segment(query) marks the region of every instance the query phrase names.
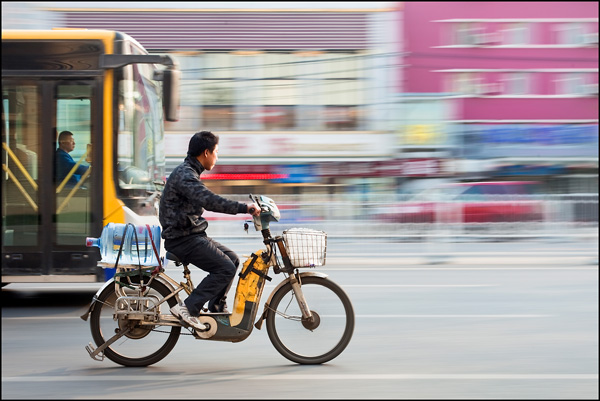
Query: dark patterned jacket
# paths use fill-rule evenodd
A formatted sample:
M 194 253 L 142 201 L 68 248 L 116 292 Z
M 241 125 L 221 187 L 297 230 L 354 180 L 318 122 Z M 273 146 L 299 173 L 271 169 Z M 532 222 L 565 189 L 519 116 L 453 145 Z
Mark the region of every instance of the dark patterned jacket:
M 229 200 L 218 195 L 209 190 L 200 179 L 200 175 L 205 169 L 195 157 L 187 156 L 184 161 L 172 171 L 167 180 L 160 200 L 159 211 L 159 220 L 162 227 L 162 239 L 172 239 L 194 234 L 203 234 L 209 223 L 201 216 L 205 210 L 230 214 L 247 213 L 247 207 L 245 203 Z

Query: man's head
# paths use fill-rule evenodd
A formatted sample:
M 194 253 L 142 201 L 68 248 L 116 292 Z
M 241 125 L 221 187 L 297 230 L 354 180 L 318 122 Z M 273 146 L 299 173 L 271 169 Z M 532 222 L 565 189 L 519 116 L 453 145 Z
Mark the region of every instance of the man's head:
M 202 131 L 194 134 L 190 140 L 188 150 L 188 155 L 196 158 L 201 163 L 205 170 L 210 171 L 216 163 L 218 159 L 218 147 L 219 137 L 211 132 L 207 131 Z
M 59 134 L 58 141 L 59 147 L 68 153 L 74 150 L 75 146 L 75 142 L 74 140 L 73 133 L 69 131 L 63 131 Z

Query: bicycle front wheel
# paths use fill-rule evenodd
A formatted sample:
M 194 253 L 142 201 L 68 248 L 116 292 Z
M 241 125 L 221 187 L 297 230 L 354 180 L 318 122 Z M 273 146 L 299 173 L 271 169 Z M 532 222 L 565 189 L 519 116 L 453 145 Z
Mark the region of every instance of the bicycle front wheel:
M 144 325 L 139 321 L 118 319 L 114 320 L 115 306 L 117 298 L 114 285 L 110 285 L 101 292 L 91 313 L 90 321 L 92 336 L 97 346 L 100 346 L 121 330 L 131 327 L 130 331 L 110 345 L 104 351 L 104 356 L 116 363 L 131 367 L 141 367 L 153 364 L 167 356 L 177 343 L 181 330 L 181 326 Z M 144 297 L 152 297 L 161 300 L 172 292 L 161 282 L 153 280 L 147 288 Z M 169 309 L 177 303 L 174 296 L 160 305 L 160 314 L 170 314 Z M 125 295 L 138 296 L 137 287 L 135 290 L 124 287 Z M 131 280 L 134 286 L 138 287 L 139 277 L 135 276 Z
M 289 282 L 280 288 L 274 295 L 269 305 L 266 320 L 266 327 L 270 340 L 279 353 L 289 360 L 301 364 L 319 364 L 327 362 L 338 356 L 349 344 L 354 330 L 354 312 L 350 299 L 341 287 L 326 278 L 318 277 L 303 277 L 301 289 L 314 318 L 311 322 L 302 319 L 302 315 L 295 295 Z

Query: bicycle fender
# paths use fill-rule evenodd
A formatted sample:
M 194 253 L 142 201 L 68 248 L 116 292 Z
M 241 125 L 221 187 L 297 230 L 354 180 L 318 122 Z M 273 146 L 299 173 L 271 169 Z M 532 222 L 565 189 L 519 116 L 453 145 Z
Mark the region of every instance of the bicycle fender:
M 89 307 L 88 308 L 86 312 L 82 315 L 80 317 L 82 320 L 87 321 L 89 314 L 93 311 L 94 307 L 95 304 L 99 296 L 104 289 L 110 285 L 114 285 L 114 277 L 104 283 L 103 285 L 96 293 L 93 297 Z

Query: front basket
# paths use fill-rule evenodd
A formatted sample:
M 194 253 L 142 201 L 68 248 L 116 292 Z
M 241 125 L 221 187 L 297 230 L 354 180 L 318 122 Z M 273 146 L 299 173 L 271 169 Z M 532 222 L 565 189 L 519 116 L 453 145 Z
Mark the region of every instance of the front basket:
M 303 228 L 294 228 L 283 231 L 283 236 L 290 260 L 292 265 L 297 268 L 304 267 L 313 267 L 325 265 L 327 241 L 327 234 L 322 231 Z

